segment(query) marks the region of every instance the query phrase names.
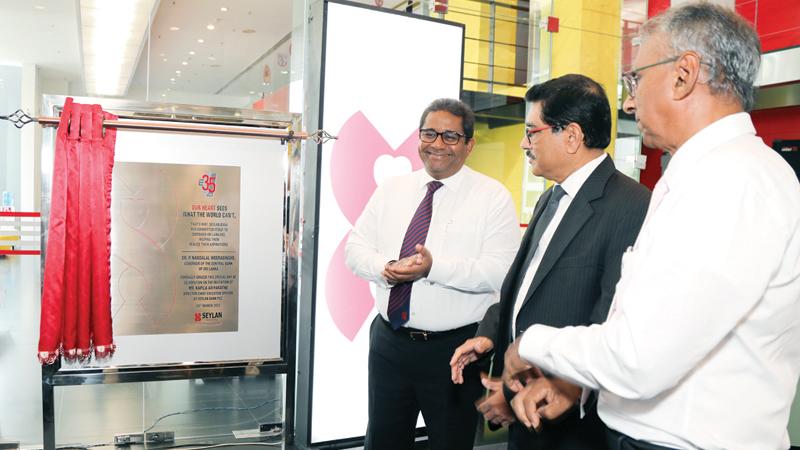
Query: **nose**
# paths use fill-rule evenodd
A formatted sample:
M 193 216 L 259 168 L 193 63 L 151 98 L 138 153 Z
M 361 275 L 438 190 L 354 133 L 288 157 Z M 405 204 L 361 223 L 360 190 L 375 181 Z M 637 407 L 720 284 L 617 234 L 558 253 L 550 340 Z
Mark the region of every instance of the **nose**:
M 523 151 L 527 153 L 527 152 L 531 147 L 530 143 L 527 137 L 528 136 L 523 135 L 520 142 L 520 147 Z
M 628 114 L 634 114 L 634 113 L 636 109 L 635 105 L 634 98 L 629 95 L 628 95 L 623 103 L 623 110 Z

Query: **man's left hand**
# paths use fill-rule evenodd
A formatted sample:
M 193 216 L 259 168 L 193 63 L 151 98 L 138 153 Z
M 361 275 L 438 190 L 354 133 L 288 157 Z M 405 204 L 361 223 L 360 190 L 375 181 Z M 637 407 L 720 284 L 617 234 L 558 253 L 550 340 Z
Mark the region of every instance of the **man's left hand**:
M 382 275 L 388 280 L 394 283 L 407 282 L 412 282 L 427 276 L 432 266 L 432 256 L 429 250 L 422 245 L 417 244 L 415 248 L 417 253 L 404 258 L 386 266 Z
M 508 348 L 504 356 L 504 367 L 502 379 L 506 386 L 514 392 L 519 392 L 523 389 L 526 373 L 534 367 L 523 360 L 519 355 L 519 339 L 516 339 Z

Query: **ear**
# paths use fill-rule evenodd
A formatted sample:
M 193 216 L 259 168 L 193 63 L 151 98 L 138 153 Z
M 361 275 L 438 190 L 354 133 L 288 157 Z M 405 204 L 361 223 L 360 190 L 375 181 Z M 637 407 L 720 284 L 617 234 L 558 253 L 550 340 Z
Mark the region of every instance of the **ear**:
M 700 56 L 696 53 L 692 51 L 687 51 L 682 54 L 675 63 L 674 68 L 674 79 L 672 88 L 674 100 L 682 100 L 689 96 L 697 87 L 699 83 L 700 74 L 702 69 L 701 60 Z
M 568 124 L 563 131 L 566 145 L 567 152 L 570 154 L 576 154 L 579 149 L 583 144 L 584 136 L 581 126 L 573 122 Z
M 475 140 L 474 138 L 470 138 L 466 143 L 466 153 L 468 156 L 471 152 L 475 144 Z

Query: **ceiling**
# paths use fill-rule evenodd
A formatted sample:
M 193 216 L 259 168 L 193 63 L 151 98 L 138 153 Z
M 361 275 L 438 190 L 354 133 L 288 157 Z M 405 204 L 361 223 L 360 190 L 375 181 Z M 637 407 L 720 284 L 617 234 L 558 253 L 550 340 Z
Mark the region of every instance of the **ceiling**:
M 151 25 L 150 42 L 145 41 L 128 93 L 150 91 L 151 97 L 156 98 L 165 93 L 180 91 L 207 94 L 221 93 L 226 86 L 225 95 L 246 95 L 257 88 L 235 80 L 244 79 L 246 69 L 260 74 L 256 82 L 263 83 L 264 64 L 271 64 L 272 86 L 281 84 L 284 66 L 288 67 L 289 40 L 284 38 L 291 33 L 293 1 L 289 0 L 159 0 Z M 0 64 L 17 65 L 26 63 L 37 64 L 42 79 L 71 82 L 82 89 L 83 73 L 81 50 L 79 0 L 36 0 L 26 1 L 0 0 L 0 13 L 4 22 L 0 30 Z M 275 46 L 283 40 L 284 45 Z

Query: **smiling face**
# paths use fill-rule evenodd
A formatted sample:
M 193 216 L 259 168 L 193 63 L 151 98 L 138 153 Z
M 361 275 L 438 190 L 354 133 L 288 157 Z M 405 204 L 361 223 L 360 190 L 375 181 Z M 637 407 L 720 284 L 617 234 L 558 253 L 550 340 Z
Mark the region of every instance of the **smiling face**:
M 474 139 L 468 138 L 460 138 L 456 144 L 445 144 L 440 134 L 433 143 L 419 142 L 419 155 L 428 174 L 435 179 L 439 180 L 447 178 L 458 172 L 464 164 L 467 157 L 471 152 L 474 145 Z M 464 131 L 461 118 L 447 111 L 442 110 L 430 112 L 426 117 L 422 129 L 432 129 L 437 132 L 454 131 L 463 135 Z

